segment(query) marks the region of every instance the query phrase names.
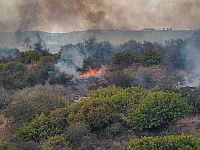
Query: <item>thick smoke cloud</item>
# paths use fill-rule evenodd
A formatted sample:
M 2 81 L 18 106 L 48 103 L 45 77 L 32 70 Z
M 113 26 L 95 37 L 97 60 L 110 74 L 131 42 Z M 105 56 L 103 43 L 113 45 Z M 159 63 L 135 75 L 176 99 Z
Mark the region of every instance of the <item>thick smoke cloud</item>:
M 75 30 L 98 29 L 140 29 L 148 27 L 156 27 L 160 28 L 162 27 L 185 28 L 199 28 L 200 22 L 200 1 L 198 0 L 151 0 L 89 0 L 0 0 L 0 4 L 1 8 L 0 13 L 0 31 L 13 31 L 36 30 L 43 30 L 53 32 L 67 32 Z

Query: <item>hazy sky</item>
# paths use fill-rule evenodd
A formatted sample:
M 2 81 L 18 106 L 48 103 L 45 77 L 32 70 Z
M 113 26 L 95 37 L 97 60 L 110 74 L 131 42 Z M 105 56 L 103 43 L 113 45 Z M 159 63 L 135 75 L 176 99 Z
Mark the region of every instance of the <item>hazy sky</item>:
M 0 0 L 0 31 L 18 31 L 37 30 L 41 30 L 51 32 L 68 32 L 76 30 L 99 29 L 141 29 L 151 27 L 160 28 L 165 27 L 169 27 L 181 29 L 183 28 L 187 29 L 194 28 L 200 28 L 200 0 Z

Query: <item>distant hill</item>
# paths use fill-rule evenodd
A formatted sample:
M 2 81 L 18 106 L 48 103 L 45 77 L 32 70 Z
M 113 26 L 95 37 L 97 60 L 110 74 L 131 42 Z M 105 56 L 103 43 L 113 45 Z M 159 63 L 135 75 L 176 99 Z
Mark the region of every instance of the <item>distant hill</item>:
M 57 51 L 59 50 L 61 45 L 68 44 L 74 44 L 82 41 L 92 35 L 96 36 L 98 40 L 103 41 L 110 41 L 112 44 L 117 45 L 123 43 L 132 39 L 132 40 L 141 41 L 162 42 L 166 40 L 173 39 L 180 39 L 178 38 L 185 39 L 189 38 L 198 30 L 89 30 L 87 31 L 79 31 L 68 33 L 50 33 L 37 31 L 15 32 L 17 33 L 11 32 L 0 32 L 0 47 L 17 48 L 23 50 L 27 49 L 27 43 L 26 45 L 25 40 L 28 36 L 30 39 L 30 45 L 38 40 L 38 37 L 44 40 L 46 44 L 47 48 L 48 48 L 52 51 Z

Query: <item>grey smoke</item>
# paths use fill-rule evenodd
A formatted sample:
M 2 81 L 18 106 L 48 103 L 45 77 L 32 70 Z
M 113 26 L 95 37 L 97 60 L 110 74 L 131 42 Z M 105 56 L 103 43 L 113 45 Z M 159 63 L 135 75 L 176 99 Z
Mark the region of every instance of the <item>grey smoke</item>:
M 18 53 L 19 55 L 19 50 L 18 49 L 14 49 L 0 48 L 0 59 L 5 58 L 13 58 L 17 57 Z
M 76 47 L 68 47 L 70 48 L 66 48 L 62 51 L 60 60 L 58 62 L 55 66 L 60 72 L 65 72 L 67 74 L 72 75 L 76 77 L 80 76 L 79 75 L 79 72 L 78 74 L 77 69 L 82 67 L 84 59 L 85 59 L 85 55 L 82 53 L 81 52 L 80 48 Z
M 187 43 L 184 50 L 185 62 L 187 72 L 186 72 L 184 77 L 185 81 L 185 86 L 196 87 L 200 86 L 200 32 L 198 32 L 194 34 L 193 37 L 186 42 Z
M 150 27 L 156 27 L 160 28 L 164 27 L 183 28 L 199 28 L 200 22 L 200 0 L 122 0 L 53 0 L 0 0 L 0 31 L 7 31 L 42 30 L 53 32 L 68 32 L 74 30 L 99 29 L 138 29 Z

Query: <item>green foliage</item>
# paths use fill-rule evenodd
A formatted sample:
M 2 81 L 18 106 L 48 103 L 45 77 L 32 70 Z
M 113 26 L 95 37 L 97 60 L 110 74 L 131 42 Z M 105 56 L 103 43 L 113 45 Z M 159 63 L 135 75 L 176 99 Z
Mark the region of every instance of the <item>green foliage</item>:
M 147 91 L 143 89 L 135 87 L 126 88 L 124 89 L 118 88 L 114 86 L 110 86 L 112 87 L 102 88 L 95 90 L 91 91 L 90 96 L 89 94 L 89 99 L 103 101 L 101 100 L 106 100 L 111 102 L 112 104 L 112 108 L 116 111 L 122 113 L 127 113 L 127 112 L 131 107 L 132 109 L 134 108 L 140 103 L 141 99 L 142 99 L 147 95 Z
M 44 150 L 70 150 L 69 146 L 69 142 L 66 141 L 64 137 L 65 136 L 58 135 L 56 136 L 50 137 L 42 143 L 41 149 Z
M 122 89 L 115 86 L 110 86 L 106 88 L 100 88 L 96 90 L 92 90 L 90 93 L 89 97 L 92 99 L 100 99 L 109 98 L 114 95 L 121 91 Z
M 174 93 L 154 92 L 156 93 L 149 94 L 137 108 L 129 113 L 128 117 L 131 124 L 134 129 L 140 131 L 145 130 L 149 130 L 158 129 L 167 125 L 173 122 L 187 114 L 191 111 L 191 110 L 190 106 L 180 99 L 179 95 L 178 95 Z
M 73 123 L 68 126 L 66 134 L 67 139 L 68 139 L 73 142 L 75 142 L 81 140 L 82 138 L 90 133 L 89 127 L 84 123 L 82 122 L 75 122 L 77 123 Z
M 117 65 L 122 67 L 125 66 L 125 67 L 128 66 L 133 65 L 135 63 L 139 63 L 145 65 L 143 66 L 148 66 L 157 65 L 161 64 L 161 63 L 163 59 L 163 55 L 160 49 L 156 49 L 147 47 L 144 51 L 143 53 L 139 52 L 119 52 L 114 54 L 111 61 L 112 65 Z
M 74 104 L 70 107 L 69 111 L 68 120 L 69 124 L 77 122 L 84 122 L 89 126 L 91 130 L 97 130 L 103 128 L 104 128 L 110 124 L 119 121 L 119 116 L 112 108 L 112 103 L 108 101 L 104 100 L 105 101 L 93 100 L 86 100 L 80 103 Z
M 125 129 L 121 123 L 116 123 L 112 124 L 106 127 L 105 132 L 106 136 L 111 137 L 115 137 L 122 133 Z
M 188 136 L 183 135 L 179 136 L 171 135 L 172 136 L 156 137 L 143 137 L 139 139 L 137 139 L 130 141 L 128 148 L 128 150 L 199 150 L 200 148 L 200 138 L 195 136 L 188 135 Z
M 39 61 L 40 57 L 40 54 L 36 51 L 30 51 L 26 52 L 21 52 L 17 59 L 24 64 L 30 64 L 34 62 Z
M 111 62 L 113 65 L 126 66 L 131 65 L 135 63 L 140 63 L 141 61 L 141 57 L 139 53 L 125 52 L 117 52 L 119 53 L 115 53 L 112 58 Z
M 147 49 L 146 51 L 145 49 L 142 59 L 142 64 L 146 66 L 158 65 L 161 64 L 162 60 L 162 55 L 160 50 L 154 49 Z
M 59 94 L 51 92 L 48 92 L 48 91 L 44 89 L 40 89 L 40 91 L 34 91 L 32 94 L 31 91 L 26 92 L 25 90 L 20 94 L 15 97 L 13 101 L 8 107 L 5 111 L 5 114 L 8 119 L 9 119 L 11 124 L 14 129 L 19 127 L 20 126 L 29 122 L 35 117 L 39 114 L 43 113 L 46 115 L 50 114 L 51 111 L 56 109 L 59 108 L 63 108 L 65 105 L 66 104 L 64 100 L 62 99 L 61 98 Z M 33 87 L 32 90 L 34 90 Z
M 57 110 L 50 112 L 52 113 L 48 116 L 44 116 L 46 115 L 42 114 L 34 119 L 28 124 L 21 128 L 17 131 L 17 138 L 27 141 L 39 141 L 48 137 L 51 136 L 62 134 L 66 131 L 67 123 L 67 115 L 68 113 L 67 108 L 68 110 L 67 106 L 66 108 L 57 109 Z
M 107 79 L 111 85 L 115 85 L 121 87 L 128 87 L 132 86 L 133 77 L 129 74 L 125 72 L 122 70 L 118 70 L 110 72 L 110 74 Z
M 199 115 L 200 113 L 200 89 L 198 88 L 194 89 L 189 87 L 184 87 L 186 88 L 183 88 L 180 90 L 181 96 L 188 104 L 192 106 L 192 114 L 195 115 Z
M 0 64 L 0 71 L 4 69 L 5 68 L 5 64 L 1 63 Z
M 10 148 L 9 144 L 0 144 L 0 150 L 11 150 L 11 146 Z
M 0 77 L 0 85 L 7 89 L 13 89 L 22 88 L 26 86 L 25 75 L 26 77 L 26 71 L 28 70 L 26 66 L 24 64 L 17 62 L 10 62 L 6 64 L 5 64 L 4 68 L 1 70 Z
M 113 106 L 114 110 L 115 110 L 122 113 L 128 113 L 126 112 L 130 109 L 136 108 L 136 107 L 147 94 L 147 93 L 148 92 L 143 89 L 135 87 L 130 87 L 132 88 L 126 88 L 120 91 L 116 94 L 111 97 L 110 96 L 110 100 L 113 104 Z
M 32 66 L 34 67 L 30 70 L 29 75 L 27 79 L 27 80 L 31 86 L 33 86 L 37 84 L 45 84 L 45 82 L 48 78 L 49 74 L 49 72 L 54 70 L 54 61 L 55 61 L 53 57 L 49 56 L 44 56 L 46 57 L 42 57 L 38 63 L 36 64 L 38 65 Z
M 47 137 L 56 135 L 61 134 L 59 127 L 56 125 L 59 125 L 57 119 L 53 117 L 47 117 L 43 114 L 41 114 L 41 115 L 32 120 L 32 122 L 18 130 L 17 133 L 17 138 L 27 141 L 35 141 L 37 142 L 41 140 L 42 139 L 46 139 Z

